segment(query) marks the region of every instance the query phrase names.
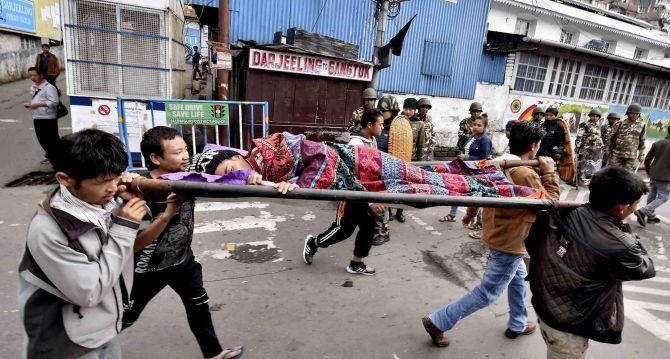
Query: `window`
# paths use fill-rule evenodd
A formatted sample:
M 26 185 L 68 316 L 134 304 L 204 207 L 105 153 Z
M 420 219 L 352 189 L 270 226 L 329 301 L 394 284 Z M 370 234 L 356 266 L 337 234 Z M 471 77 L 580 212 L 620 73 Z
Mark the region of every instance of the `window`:
M 21 36 L 20 41 L 21 39 L 21 49 L 23 50 L 30 49 L 34 49 L 37 45 L 37 40 L 34 38 L 25 36 Z
M 528 35 L 531 23 L 530 21 L 521 19 L 517 19 L 515 30 L 516 35 L 517 34 L 524 35 Z
M 642 48 L 636 48 L 635 51 L 634 55 L 634 59 L 646 59 L 648 55 L 648 50 L 646 50 Z
M 522 52 L 519 57 L 519 62 L 516 75 L 514 90 L 535 93 L 542 93 L 549 60 L 549 56 L 534 54 L 536 53 Z
M 633 75 L 631 71 L 626 71 L 618 69 L 614 69 L 612 75 L 610 83 L 609 93 L 607 99 L 607 103 L 622 104 L 628 104 L 628 100 L 630 95 L 632 85 L 632 81 Z
M 560 42 L 563 43 L 568 44 L 572 44 L 573 42 L 573 38 L 574 34 L 570 32 L 563 29 L 561 31 Z
M 665 80 L 659 85 L 659 89 L 656 96 L 655 100 L 654 107 L 658 109 L 665 109 L 668 104 L 668 99 L 670 95 L 670 81 Z
M 555 59 L 548 91 L 549 95 L 554 95 L 562 97 L 574 97 L 578 78 L 581 68 L 581 62 L 568 59 L 564 59 L 557 57 Z
M 650 107 L 652 104 L 655 92 L 655 89 L 658 83 L 658 79 L 651 76 L 640 75 L 637 82 L 634 95 L 631 102 L 636 102 L 645 107 Z
M 608 40 L 603 39 L 602 41 L 604 42 L 604 46 L 602 51 L 607 53 L 614 54 L 615 52 L 616 45 L 616 41 Z
M 582 82 L 579 98 L 589 100 L 602 100 L 607 82 L 607 80 L 609 73 L 609 68 L 603 66 L 592 64 L 587 64 Z

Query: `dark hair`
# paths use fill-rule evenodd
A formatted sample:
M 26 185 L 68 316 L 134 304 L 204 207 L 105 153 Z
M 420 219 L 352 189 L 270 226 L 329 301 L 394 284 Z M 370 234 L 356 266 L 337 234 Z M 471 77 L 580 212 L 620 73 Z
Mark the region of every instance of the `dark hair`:
M 171 140 L 181 135 L 176 129 L 164 126 L 157 126 L 144 133 L 140 145 L 141 151 L 146 163 L 147 169 L 152 170 L 158 167 L 151 161 L 150 156 L 152 153 L 162 157 L 163 155 L 163 141 Z
M 47 155 L 55 171 L 64 173 L 78 181 L 109 175 L 120 175 L 128 165 L 128 157 L 123 143 L 113 135 L 96 129 L 88 129 L 64 136 L 59 141 Z
M 621 167 L 607 167 L 595 173 L 590 182 L 589 187 L 590 194 L 589 197 L 589 203 L 595 208 L 605 212 L 609 211 L 615 206 L 621 204 L 625 204 L 629 205 L 640 199 L 642 195 L 648 193 L 648 188 L 641 178 L 635 175 Z
M 475 121 L 478 120 L 482 121 L 484 125 L 485 128 L 489 127 L 488 126 L 488 118 L 483 116 L 479 116 L 475 118 Z
M 554 107 L 549 107 L 545 110 L 545 114 L 549 113 L 553 113 L 556 116 L 558 116 L 558 109 Z
M 383 115 L 381 111 L 377 109 L 366 109 L 364 111 L 360 121 L 361 128 L 365 128 L 367 127 L 369 123 L 375 124 L 377 120 L 380 115 L 383 119 Z
M 44 42 L 41 46 L 41 48 L 42 48 L 46 47 L 50 49 L 50 45 L 45 43 Z
M 41 75 L 42 73 L 39 71 L 38 67 L 33 66 L 28 68 L 27 72 L 34 71 Z
M 515 124 L 519 122 L 518 120 L 512 120 L 508 121 L 505 127 L 507 129 L 511 129 Z
M 509 141 L 509 145 L 510 153 L 519 157 L 529 151 L 532 145 L 541 141 L 545 134 L 545 132 L 543 128 L 532 123 L 517 121 L 519 122 L 512 124 Z

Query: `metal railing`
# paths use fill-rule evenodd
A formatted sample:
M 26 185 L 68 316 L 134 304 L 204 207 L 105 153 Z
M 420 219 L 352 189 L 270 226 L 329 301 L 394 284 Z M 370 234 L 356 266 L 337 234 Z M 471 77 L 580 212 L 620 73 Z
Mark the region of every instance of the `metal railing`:
M 260 102 L 254 101 L 214 101 L 153 98 L 148 99 L 135 97 L 117 97 L 119 135 L 126 148 L 129 165 L 129 170 L 146 168 L 144 158 L 140 155 L 141 167 L 134 167 L 127 119 L 125 103 L 131 102 L 147 104 L 147 111 L 151 117 L 151 129 L 157 125 L 157 113 L 161 111 L 157 109 L 157 104 L 176 103 L 200 103 L 213 105 L 223 105 L 228 106 L 229 115 L 233 115 L 232 108 L 237 107 L 235 114 L 237 118 L 238 148 L 244 150 L 244 137 L 245 119 L 249 128 L 250 139 L 256 138 L 255 126 L 258 122 L 254 110 L 259 106 L 262 110 L 262 116 L 260 123 L 263 137 L 268 136 L 269 132 L 269 105 L 267 101 Z M 231 119 L 226 125 L 216 124 L 208 124 L 204 121 L 198 121 L 198 124 L 182 125 L 168 125 L 167 120 L 167 107 L 166 110 L 166 125 L 177 128 L 180 132 L 181 136 L 185 138 L 184 133 L 190 129 L 190 137 L 193 155 L 197 153 L 196 128 L 203 126 L 202 139 L 203 145 L 211 144 L 209 141 L 207 127 L 213 127 L 214 133 L 214 144 L 223 146 L 232 147 L 231 141 L 235 135 L 231 131 Z M 219 126 L 225 127 L 226 145 L 221 144 Z M 143 120 L 138 119 L 139 136 L 141 140 L 144 132 Z M 243 107 L 249 106 L 248 117 L 245 118 Z

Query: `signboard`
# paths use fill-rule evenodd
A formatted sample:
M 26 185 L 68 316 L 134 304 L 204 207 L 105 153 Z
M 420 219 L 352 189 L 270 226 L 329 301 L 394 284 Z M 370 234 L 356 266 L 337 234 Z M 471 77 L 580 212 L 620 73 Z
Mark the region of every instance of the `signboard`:
M 33 1 L 27 0 L 0 0 L 0 28 L 6 28 L 31 33 L 35 33 L 35 18 Z
M 232 57 L 230 51 L 229 46 L 223 44 L 218 42 L 212 42 L 208 42 L 210 49 L 210 68 L 213 69 L 232 70 Z
M 249 68 L 274 71 L 327 77 L 368 82 L 372 80 L 372 65 L 367 63 L 361 63 L 350 61 L 334 59 L 305 54 L 285 53 L 271 51 L 258 49 L 251 49 L 249 59 Z
M 229 112 L 228 105 L 215 102 L 207 102 L 203 101 L 191 102 L 175 102 L 167 101 L 165 106 L 167 123 L 171 125 L 228 125 L 229 121 Z

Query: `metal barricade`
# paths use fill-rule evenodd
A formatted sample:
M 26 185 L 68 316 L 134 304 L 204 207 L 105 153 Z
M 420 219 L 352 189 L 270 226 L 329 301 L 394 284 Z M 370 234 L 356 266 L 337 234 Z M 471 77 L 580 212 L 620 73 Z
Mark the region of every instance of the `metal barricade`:
M 231 128 L 232 120 L 228 120 L 226 125 L 218 124 L 208 124 L 206 120 L 202 121 L 198 120 L 198 124 L 178 125 L 170 125 L 167 118 L 167 103 L 201 104 L 213 106 L 227 106 L 228 116 L 233 115 L 232 109 L 236 106 L 237 110 L 234 114 L 237 118 L 238 148 L 244 150 L 245 119 L 249 129 L 248 134 L 250 139 L 256 139 L 255 127 L 257 124 L 255 111 L 259 106 L 262 111 L 262 117 L 260 123 L 262 130 L 262 138 L 269 135 L 269 102 L 239 101 L 215 101 L 168 99 L 148 99 L 128 97 L 117 97 L 119 135 L 126 148 L 130 170 L 137 170 L 146 168 L 144 157 L 140 154 L 141 167 L 135 167 L 133 163 L 133 157 L 126 114 L 126 103 L 135 103 L 136 114 L 139 102 L 147 105 L 146 111 L 151 115 L 151 129 L 157 125 L 157 107 L 165 107 L 166 125 L 177 128 L 183 138 L 185 131 L 185 125 L 187 132 L 190 126 L 192 155 L 197 153 L 196 128 L 201 126 L 204 128 L 202 141 L 204 145 L 210 144 L 207 132 L 207 127 L 214 127 L 214 144 L 233 148 L 231 141 L 234 137 Z M 225 126 L 226 144 L 221 144 L 219 126 Z M 144 130 L 143 121 L 138 120 L 139 139 L 143 136 Z M 249 106 L 248 117 L 244 116 L 243 106 Z

